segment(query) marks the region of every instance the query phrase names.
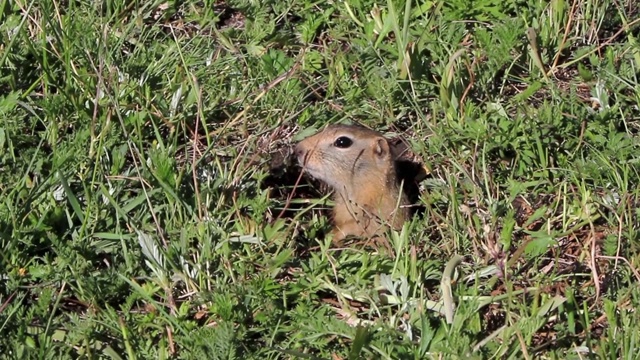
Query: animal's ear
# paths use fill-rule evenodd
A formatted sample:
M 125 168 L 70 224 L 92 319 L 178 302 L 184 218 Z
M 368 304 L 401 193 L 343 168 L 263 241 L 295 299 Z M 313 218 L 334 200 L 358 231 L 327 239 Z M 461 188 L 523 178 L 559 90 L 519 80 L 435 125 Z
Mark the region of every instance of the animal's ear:
M 388 143 L 387 139 L 386 139 L 382 137 L 378 137 L 374 142 L 373 149 L 374 155 L 379 159 L 383 159 L 389 157 L 390 153 L 389 143 Z

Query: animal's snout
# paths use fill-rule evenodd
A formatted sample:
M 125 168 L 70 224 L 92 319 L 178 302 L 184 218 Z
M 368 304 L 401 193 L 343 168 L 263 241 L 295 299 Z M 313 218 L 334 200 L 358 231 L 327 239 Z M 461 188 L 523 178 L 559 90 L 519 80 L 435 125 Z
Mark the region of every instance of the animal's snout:
M 294 151 L 294 153 L 296 157 L 299 164 L 302 165 L 304 164 L 307 153 L 304 147 L 299 143 L 295 146 Z

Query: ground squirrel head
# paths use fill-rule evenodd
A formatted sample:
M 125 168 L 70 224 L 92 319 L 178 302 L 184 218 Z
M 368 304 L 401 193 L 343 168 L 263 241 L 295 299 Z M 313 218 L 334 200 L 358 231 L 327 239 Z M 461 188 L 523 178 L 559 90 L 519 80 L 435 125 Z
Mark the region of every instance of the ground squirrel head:
M 307 138 L 297 144 L 295 148 L 295 154 L 299 163 L 308 174 L 317 179 L 321 180 L 338 192 L 350 192 L 354 187 L 362 186 L 364 182 L 378 181 L 386 181 L 390 174 L 395 172 L 393 158 L 388 141 L 380 133 L 359 126 L 347 125 L 332 125 L 314 135 Z
M 313 177 L 322 181 L 333 188 L 335 205 L 333 212 L 334 218 L 334 239 L 340 239 L 348 235 L 363 236 L 378 235 L 389 223 L 396 229 L 408 218 L 408 210 L 399 206 L 407 205 L 408 201 L 399 185 L 394 152 L 386 138 L 378 132 L 358 126 L 348 125 L 333 125 L 303 140 L 296 145 L 295 154 L 304 171 Z

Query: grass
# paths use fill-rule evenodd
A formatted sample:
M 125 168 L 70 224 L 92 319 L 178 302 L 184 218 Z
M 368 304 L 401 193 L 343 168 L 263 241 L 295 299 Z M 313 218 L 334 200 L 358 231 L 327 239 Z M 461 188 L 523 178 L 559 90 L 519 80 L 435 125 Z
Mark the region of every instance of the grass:
M 635 1 L 403 1 L 167 1 L 127 2 L 122 0 L 51 2 L 0 0 L 0 350 L 10 358 L 303 358 L 316 359 L 503 358 L 638 359 L 640 351 L 638 205 L 639 201 L 640 59 L 639 37 L 640 9 Z M 405 139 L 430 173 L 420 185 L 424 213 L 390 236 L 390 249 L 333 246 L 322 236 L 330 227 L 327 209 L 314 183 L 296 184 L 298 170 L 286 157 L 289 146 L 326 123 L 355 122 Z M 442 307 L 449 288 L 455 311 L 449 322 Z M 444 270 L 460 254 L 462 263 Z

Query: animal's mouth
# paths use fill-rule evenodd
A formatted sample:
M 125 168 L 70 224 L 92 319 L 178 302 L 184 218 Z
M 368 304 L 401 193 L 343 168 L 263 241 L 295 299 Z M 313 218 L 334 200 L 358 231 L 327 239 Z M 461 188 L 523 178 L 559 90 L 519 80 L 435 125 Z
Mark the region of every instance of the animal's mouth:
M 322 180 L 324 179 L 322 166 L 318 167 L 316 163 L 314 167 L 315 161 L 311 161 L 317 154 L 313 148 L 309 149 L 304 148 L 300 147 L 301 148 L 296 148 L 296 158 L 298 166 L 302 169 L 302 174 L 312 178 L 316 180 Z
M 311 177 L 315 179 L 317 179 L 317 177 L 315 174 L 317 173 L 315 169 L 311 166 L 308 165 L 310 164 L 300 164 L 301 169 L 303 174 Z
M 310 152 L 303 152 L 305 153 L 300 153 L 296 155 L 298 165 L 304 170 L 308 170 L 310 168 L 309 164 L 309 160 L 312 153 Z
M 312 164 L 307 161 L 304 161 L 309 158 L 307 157 L 308 158 L 298 159 L 298 165 L 301 169 L 302 175 L 309 177 L 316 180 L 322 180 L 321 171 L 313 166 Z

